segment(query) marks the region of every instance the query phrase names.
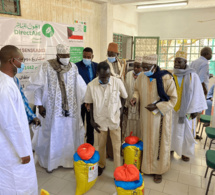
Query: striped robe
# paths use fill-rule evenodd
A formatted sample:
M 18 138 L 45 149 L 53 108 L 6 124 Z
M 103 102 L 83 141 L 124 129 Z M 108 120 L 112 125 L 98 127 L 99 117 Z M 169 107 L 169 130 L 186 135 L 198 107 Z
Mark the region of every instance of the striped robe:
M 127 73 L 126 67 L 127 69 L 126 65 L 126 61 L 125 60 L 121 60 L 117 59 L 117 61 L 113 63 L 111 63 L 107 60 L 104 61 L 108 63 L 110 67 L 111 75 L 112 76 L 119 78 L 124 82 L 126 71 Z
M 129 108 L 128 109 L 128 116 L 122 118 L 125 120 L 122 122 L 126 124 L 123 126 L 124 138 L 128 136 L 132 130 L 133 133 L 133 136 L 136 136 L 142 139 L 140 127 L 139 122 L 140 115 L 139 110 L 139 103 L 137 103 L 133 108 L 130 104 L 130 101 L 133 95 L 134 91 L 134 87 L 136 80 L 133 75 L 133 71 L 131 71 L 126 74 L 125 85 L 128 94 L 128 98 L 126 100 L 125 107 Z
M 171 135 L 172 115 L 172 111 L 177 101 L 177 93 L 175 84 L 173 78 L 169 75 L 163 76 L 163 81 L 164 89 L 167 94 L 170 98 L 170 100 L 166 102 L 161 102 L 157 104 L 159 111 L 156 115 L 149 111 L 145 107 L 149 104 L 154 103 L 160 99 L 158 95 L 157 88 L 156 80 L 154 78 L 150 83 L 150 79 L 142 73 L 138 77 L 135 85 L 135 89 L 133 97 L 137 99 L 137 102 L 140 102 L 140 123 L 142 134 L 143 143 L 144 143 L 142 164 L 141 169 L 145 174 L 162 174 L 166 172 L 170 167 L 170 157 Z M 157 160 L 158 155 L 159 143 L 159 135 L 161 116 L 161 112 L 163 116 L 163 121 L 161 141 L 160 154 L 160 158 L 161 159 Z

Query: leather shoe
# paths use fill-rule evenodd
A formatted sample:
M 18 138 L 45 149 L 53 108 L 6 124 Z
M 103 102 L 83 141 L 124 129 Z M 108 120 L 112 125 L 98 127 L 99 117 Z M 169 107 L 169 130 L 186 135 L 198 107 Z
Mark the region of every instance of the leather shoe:
M 104 168 L 98 167 L 98 176 L 102 175 L 103 171 L 105 168 L 104 166 Z

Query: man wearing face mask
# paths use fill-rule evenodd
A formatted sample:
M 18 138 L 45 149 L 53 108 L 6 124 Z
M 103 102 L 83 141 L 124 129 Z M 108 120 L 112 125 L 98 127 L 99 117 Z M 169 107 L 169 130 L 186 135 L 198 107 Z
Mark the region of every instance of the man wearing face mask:
M 194 69 L 187 67 L 187 53 L 182 51 L 177 51 L 174 63 L 174 76 L 176 84 L 177 89 L 178 99 L 173 111 L 172 135 L 172 139 L 171 150 L 176 152 L 180 156 L 182 156 L 182 161 L 189 161 L 189 157 L 194 156 L 195 146 L 196 143 L 194 139 L 195 132 L 192 132 L 192 121 L 197 115 L 197 113 L 201 112 L 207 108 L 207 104 L 205 98 L 203 89 L 201 86 L 201 82 L 199 78 Z
M 132 99 L 134 91 L 134 86 L 136 81 L 138 77 L 142 72 L 142 57 L 136 57 L 135 60 L 133 67 L 134 67 L 133 71 L 131 71 L 126 74 L 125 83 L 126 90 L 128 94 L 128 99 L 127 97 L 124 110 L 124 114 L 127 116 L 123 118 L 123 123 L 127 123 L 125 124 L 127 125 L 123 126 L 123 141 L 125 137 L 129 136 L 131 131 L 133 132 L 133 136 L 136 136 L 142 139 L 140 127 L 140 123 L 139 118 L 140 118 L 139 107 L 139 103 L 136 103 L 135 107 L 130 105 L 130 100 Z
M 172 121 L 171 119 L 172 111 L 177 101 L 177 95 L 175 83 L 173 78 L 171 74 L 167 71 L 161 71 L 159 67 L 156 65 L 157 61 L 157 55 L 152 55 L 148 56 L 144 56 L 142 65 L 144 73 L 139 75 L 135 84 L 133 97 L 131 101 L 131 105 L 134 106 L 138 102 L 140 102 L 140 125 L 142 132 L 142 139 L 144 144 L 142 164 L 141 169 L 143 173 L 148 174 L 154 174 L 154 182 L 159 183 L 162 181 L 162 174 L 168 171 L 170 167 L 170 156 L 171 134 L 171 127 Z
M 40 121 L 32 110 L 30 106 L 29 105 L 28 100 L 25 95 L 22 87 L 19 80 L 15 75 L 14 77 L 14 81 L 16 84 L 21 94 L 24 104 L 26 113 L 28 120 L 29 123 L 32 123 L 36 125 L 36 126 L 40 125 L 41 122 Z M 23 72 L 24 68 L 25 68 L 24 59 L 24 58 L 20 59 L 16 59 L 17 62 L 20 62 L 21 66 L 20 68 L 16 67 L 17 68 L 17 72 L 18 74 Z
M 118 47 L 117 43 L 112 43 L 114 42 L 110 43 L 109 44 L 107 52 L 107 60 L 105 60 L 109 65 L 110 66 L 111 76 L 113 76 L 117 78 L 119 78 L 124 82 L 126 71 L 126 65 L 125 61 L 121 60 L 118 59 L 119 51 L 118 52 Z M 110 157 L 108 158 L 113 159 L 113 150 L 111 142 L 110 136 L 108 133 L 107 144 L 107 157 Z M 122 107 L 124 107 L 124 103 L 125 103 L 122 99 Z M 121 122 L 122 124 L 123 119 L 122 118 L 122 114 L 124 113 L 121 113 Z M 119 125 L 121 126 L 123 125 Z
M 111 72 L 111 75 L 116 77 L 122 79 L 123 82 L 125 77 L 126 71 L 126 65 L 123 61 L 118 59 L 119 52 L 118 50 L 118 46 L 117 44 L 112 42 L 112 43 L 109 44 L 107 54 L 107 58 L 106 62 L 109 64 Z
M 35 91 L 35 105 L 37 105 L 39 109 L 40 117 L 42 124 L 41 130 L 39 130 L 36 139 L 35 153 L 38 155 L 38 159 L 40 166 L 46 168 L 47 172 L 51 172 L 60 166 L 67 168 L 73 168 L 73 156 L 78 147 L 84 142 L 84 127 L 81 118 L 81 104 L 83 103 L 86 90 L 86 84 L 78 72 L 77 66 L 70 62 L 70 48 L 60 43 L 57 47 L 57 58 L 46 61 L 43 65 L 39 67 L 35 75 L 30 78 L 30 84 L 27 88 Z
M 120 110 L 122 107 L 120 98 L 127 99 L 127 93 L 123 83 L 121 80 L 115 77 L 111 76 L 110 67 L 107 62 L 100 62 L 97 67 L 98 77 L 88 84 L 87 89 L 85 100 L 86 103 L 90 104 L 91 124 L 99 134 L 99 152 L 100 158 L 98 172 L 99 177 L 105 168 L 106 164 L 106 146 L 108 131 L 109 131 L 112 142 L 114 161 L 114 168 L 115 168 L 121 165 L 120 158 L 121 137 L 120 118 Z
M 0 120 L 1 118 L 0 127 L 0 146 L 1 150 L 0 167 L 0 193 L 5 195 L 20 194 L 25 194 L 38 195 L 38 189 L 35 166 L 32 151 L 30 136 L 30 132 L 28 122 L 22 97 L 14 81 L 14 76 L 19 72 L 21 67 L 23 67 L 22 63 L 24 58 L 22 52 L 16 47 L 12 45 L 8 45 L 1 48 L 0 53 L 0 59 L 1 63 L 0 70 Z
M 85 82 L 87 84 L 93 80 L 96 76 L 97 63 L 93 62 L 92 60 L 94 56 L 93 54 L 93 50 L 91 48 L 87 47 L 83 50 L 83 60 L 81 61 L 76 63 L 80 75 L 81 75 Z M 90 143 L 92 146 L 94 143 L 94 129 L 91 124 L 90 121 L 90 114 L 88 110 L 87 109 L 87 104 L 82 104 L 81 108 L 81 112 L 83 123 L 85 120 L 85 115 L 86 117 L 86 122 L 87 130 L 86 134 L 87 138 L 87 143 Z

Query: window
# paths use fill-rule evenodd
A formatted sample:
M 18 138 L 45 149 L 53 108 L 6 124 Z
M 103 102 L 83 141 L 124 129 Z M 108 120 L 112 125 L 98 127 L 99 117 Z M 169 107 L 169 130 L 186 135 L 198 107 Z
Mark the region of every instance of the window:
M 113 37 L 113 42 L 118 44 L 119 55 L 118 58 L 121 59 L 132 59 L 133 45 L 133 38 L 134 37 L 120 34 L 115 34 L 114 32 Z
M 119 59 L 122 59 L 122 39 L 123 39 L 122 35 L 118 34 L 113 34 L 113 42 L 118 44 L 119 56 L 118 55 Z
M 174 39 L 172 40 L 160 40 L 159 49 L 159 66 L 162 68 L 169 69 L 173 69 L 174 65 L 174 60 L 176 52 L 179 50 L 187 52 L 187 57 L 188 65 L 193 61 L 199 58 L 200 56 L 200 52 L 203 47 L 207 46 L 211 47 L 213 52 L 213 56 L 210 62 L 210 66 L 209 67 L 210 73 L 215 75 L 215 51 L 214 47 L 215 45 L 214 41 L 215 39 Z
M 21 15 L 20 10 L 20 0 L 0 0 L 0 13 L 4 14 L 15 15 Z
M 137 56 L 145 56 L 153 54 L 158 54 L 159 46 L 159 37 L 135 37 L 134 40 L 134 59 Z

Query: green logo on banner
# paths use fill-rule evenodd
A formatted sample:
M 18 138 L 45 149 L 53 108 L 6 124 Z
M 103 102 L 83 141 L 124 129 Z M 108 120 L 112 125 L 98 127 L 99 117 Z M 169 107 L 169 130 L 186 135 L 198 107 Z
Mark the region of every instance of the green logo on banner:
M 42 28 L 42 33 L 43 31 L 44 36 L 48 37 L 52 37 L 54 34 L 54 28 L 49 24 L 44 24 Z

